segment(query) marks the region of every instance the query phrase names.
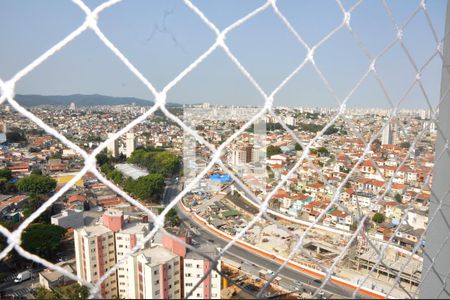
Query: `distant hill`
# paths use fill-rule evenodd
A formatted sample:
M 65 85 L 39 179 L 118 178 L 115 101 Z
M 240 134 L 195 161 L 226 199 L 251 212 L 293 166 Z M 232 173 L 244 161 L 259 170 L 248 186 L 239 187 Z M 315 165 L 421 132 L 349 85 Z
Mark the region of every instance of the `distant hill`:
M 16 94 L 15 99 L 22 105 L 27 106 L 50 105 L 61 105 L 68 106 L 72 102 L 79 106 L 111 105 L 130 105 L 133 103 L 138 106 L 149 106 L 154 104 L 154 101 L 147 100 L 131 97 L 115 97 L 95 94 L 93 95 L 85 95 L 79 94 L 59 96 L 51 95 L 26 95 Z M 180 106 L 180 104 L 172 103 L 168 103 L 169 106 Z

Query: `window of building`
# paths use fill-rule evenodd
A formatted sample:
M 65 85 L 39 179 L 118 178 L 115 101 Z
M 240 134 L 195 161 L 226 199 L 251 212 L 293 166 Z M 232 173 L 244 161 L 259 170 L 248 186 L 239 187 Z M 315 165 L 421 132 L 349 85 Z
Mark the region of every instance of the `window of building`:
M 155 295 L 159 295 L 160 291 L 158 290 L 156 290 L 155 293 Z
M 190 263 L 185 264 L 186 267 L 192 267 L 192 264 Z
M 155 285 L 159 284 L 159 280 L 156 280 L 155 283 Z
M 193 285 L 193 283 L 186 283 L 185 286 L 190 287 L 194 286 Z
M 198 263 L 196 267 L 199 268 L 200 268 L 200 265 Z
M 154 275 L 156 275 L 158 271 L 155 270 L 154 273 Z

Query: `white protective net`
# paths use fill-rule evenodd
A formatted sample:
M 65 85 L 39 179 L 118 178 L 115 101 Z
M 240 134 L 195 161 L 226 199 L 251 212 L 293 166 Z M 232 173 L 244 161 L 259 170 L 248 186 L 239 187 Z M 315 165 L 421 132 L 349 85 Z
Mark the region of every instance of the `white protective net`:
M 438 134 L 442 134 L 437 122 L 436 108 L 432 104 L 422 83 L 421 75 L 433 58 L 438 57 L 443 61 L 443 37 L 438 36 L 428 11 L 426 1 L 421 0 L 404 24 L 398 23 L 387 1 L 380 0 L 392 24 L 392 28 L 397 32 L 396 37 L 384 47 L 380 53 L 372 54 L 352 28 L 352 15 L 364 1 L 357 1 L 347 10 L 340 0 L 332 1 L 327 5 L 337 5 L 341 13 L 342 22 L 328 33 L 315 45 L 308 45 L 278 7 L 276 0 L 269 0 L 259 7 L 223 30 L 219 30 L 198 7 L 189 0 L 184 0 L 184 4 L 202 20 L 216 35 L 215 42 L 191 64 L 162 89 L 159 92 L 104 34 L 98 26 L 98 20 L 102 12 L 122 1 L 118 0 L 107 1 L 92 10 L 81 0 L 72 0 L 86 15 L 85 21 L 75 30 L 7 81 L 0 81 L 1 94 L 0 103 L 8 102 L 13 108 L 83 157 L 84 161 L 84 168 L 27 219 L 13 233 L 0 226 L 0 232 L 8 238 L 8 245 L 0 254 L 2 260 L 13 249 L 24 257 L 57 271 L 89 287 L 93 297 L 99 297 L 100 286 L 103 281 L 116 271 L 118 265 L 135 252 L 145 243 L 153 238 L 158 231 L 164 231 L 164 220 L 167 213 L 217 164 L 232 176 L 236 184 L 241 187 L 252 200 L 259 205 L 259 210 L 243 229 L 236 233 L 226 246 L 222 249 L 217 257 L 208 257 L 212 263 L 210 269 L 193 288 L 191 292 L 202 282 L 228 249 L 243 237 L 247 231 L 263 218 L 276 222 L 268 212 L 269 203 L 274 196 L 286 183 L 292 174 L 302 167 L 304 162 L 309 163 L 326 185 L 327 181 L 318 167 L 311 162 L 310 149 L 338 119 L 344 118 L 346 123 L 365 146 L 361 155 L 342 181 L 338 185 L 331 200 L 316 219 L 307 226 L 288 255 L 261 290 L 254 294 L 258 297 L 265 297 L 265 293 L 271 282 L 288 263 L 299 253 L 305 256 L 323 275 L 321 283 L 312 296 L 316 297 L 330 283 L 336 268 L 357 239 L 365 239 L 367 248 L 375 258 L 365 277 L 354 284 L 353 296 L 359 296 L 362 289 L 367 289 L 366 282 L 379 267 L 383 267 L 396 276 L 388 282 L 390 289 L 385 289 L 380 295 L 391 296 L 394 289 L 402 290 L 405 297 L 416 298 L 421 285 L 413 290 L 407 288 L 401 278 L 404 271 L 420 250 L 426 231 L 420 236 L 413 249 L 406 254 L 402 264 L 393 268 L 392 262 L 385 262 L 385 253 L 392 244 L 400 227 L 395 230 L 389 239 L 376 246 L 366 234 L 365 226 L 368 215 L 360 215 L 355 228 L 341 252 L 333 260 L 331 264 L 324 266 L 304 249 L 305 240 L 310 232 L 317 227 L 329 209 L 339 204 L 340 196 L 346 185 L 364 161 L 373 161 L 369 154 L 374 141 L 380 137 L 385 127 L 396 120 L 401 105 L 413 87 L 418 86 L 422 92 L 428 108 L 432 112 L 430 121 L 410 142 L 408 153 L 414 153 L 417 143 L 429 129 L 430 124 L 435 123 Z M 90 153 L 85 151 L 40 119 L 14 100 L 16 83 L 49 58 L 87 30 L 92 30 L 96 35 L 148 89 L 154 95 L 155 103 L 152 108 L 120 130 Z M 87 173 L 91 172 L 102 182 L 133 205 L 145 212 L 151 217 L 154 226 L 150 233 L 133 248 L 131 252 L 114 267 L 110 269 L 94 284 L 90 283 L 43 259 L 24 250 L 21 246 L 21 235 L 25 229 Z M 95 157 L 111 143 L 153 114 L 158 109 L 200 143 L 204 145 L 214 153 L 205 168 L 167 205 L 162 213 L 157 216 L 140 203 L 104 177 L 97 169 Z M 265 100 L 263 108 L 217 148 L 210 144 L 196 131 L 166 109 L 166 97 L 169 91 L 208 57 L 218 48 L 222 49 L 231 60 Z M 226 148 L 258 119 L 268 114 L 272 115 L 303 149 L 302 155 L 289 171 L 263 199 L 259 199 L 221 160 L 221 156 Z M 273 10 L 278 17 L 307 52 L 306 58 L 270 93 L 266 93 L 228 47 L 226 41 L 227 35 L 240 26 L 265 10 Z M 277 116 L 273 108 L 278 94 L 288 82 L 309 63 L 336 101 L 338 107 L 332 119 L 306 144 Z M 315 55 L 318 49 L 338 32 L 347 30 L 368 60 L 366 71 L 344 98 L 340 98 L 315 61 Z M 390 106 L 390 113 L 383 126 L 366 139 L 350 118 L 346 118 L 346 105 L 350 98 L 371 75 L 375 78 Z M 405 95 L 399 99 L 393 99 L 377 71 L 377 62 L 396 45 L 400 45 L 414 70 L 416 76 Z M 418 65 L 403 41 L 403 33 L 408 30 L 408 25 L 420 14 L 424 15 L 431 30 L 435 44 L 435 50 L 423 65 Z M 377 196 L 376 202 L 381 202 L 391 190 L 395 176 L 407 162 L 409 156 L 405 156 L 395 169 L 392 176 L 386 178 L 381 194 Z M 423 185 L 419 190 L 430 187 L 431 174 L 426 174 Z M 435 163 L 439 163 L 441 156 L 449 154 L 447 146 L 442 152 L 435 154 Z M 428 226 L 439 212 L 439 208 L 429 217 Z M 432 269 L 433 264 L 421 272 L 425 277 Z M 186 245 L 191 251 L 197 251 L 192 246 Z M 402 222 L 408 216 L 404 212 Z M 444 91 L 441 100 L 448 93 Z M 450 236 L 442 244 L 441 249 Z M 405 212 L 412 208 L 406 207 Z

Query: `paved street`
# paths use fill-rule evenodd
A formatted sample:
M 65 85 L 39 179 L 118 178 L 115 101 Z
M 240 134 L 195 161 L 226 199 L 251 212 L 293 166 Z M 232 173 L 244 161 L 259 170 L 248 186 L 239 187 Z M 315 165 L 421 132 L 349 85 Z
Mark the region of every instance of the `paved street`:
M 14 283 L 14 278 L 16 278 L 17 274 L 12 274 L 5 279 L 4 283 L 0 284 L 0 298 L 8 297 L 9 298 L 27 298 L 26 295 L 30 294 L 33 290 L 33 286 L 36 286 L 39 281 L 39 270 L 32 273 L 32 278 L 23 282 L 19 283 Z

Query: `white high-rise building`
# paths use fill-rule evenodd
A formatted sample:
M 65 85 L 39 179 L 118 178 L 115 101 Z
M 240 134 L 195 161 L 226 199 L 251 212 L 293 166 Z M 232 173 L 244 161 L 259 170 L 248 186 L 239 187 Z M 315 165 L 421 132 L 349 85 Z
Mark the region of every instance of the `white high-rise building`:
M 106 272 L 115 265 L 116 261 L 115 254 L 115 243 L 114 232 L 106 226 L 99 225 L 82 228 L 74 231 L 74 237 L 76 260 L 77 276 L 89 282 L 94 283 Z M 109 299 L 117 297 L 117 289 L 116 274 L 114 273 L 101 284 L 100 291 L 102 297 Z
M 69 106 L 69 109 L 72 110 L 76 110 L 76 104 L 73 102 L 71 102 Z
M 107 151 L 111 156 L 115 158 L 118 157 L 119 153 L 119 144 L 118 139 L 115 139 L 115 140 L 109 143 L 107 147 Z M 112 137 L 115 134 L 113 133 L 108 133 L 108 139 Z
M 126 135 L 126 157 L 130 157 L 133 152 L 134 152 L 136 145 L 136 140 L 134 132 L 128 132 Z
M 388 144 L 392 144 L 393 142 L 393 138 L 392 127 L 390 123 L 388 123 L 384 128 L 382 134 L 382 145 Z
M 136 245 L 140 241 L 149 233 L 149 224 L 145 223 L 138 223 L 134 222 L 132 223 L 125 223 L 124 228 L 115 234 L 116 252 L 116 258 L 118 262 L 125 257 Z M 121 264 L 117 269 L 117 271 L 119 294 L 120 297 L 125 299 L 136 298 L 132 295 L 130 295 L 129 291 L 134 288 L 132 278 L 130 278 L 130 268 L 128 264 Z M 141 249 L 142 249 L 146 246 L 144 245 Z
M 211 264 L 209 260 L 202 256 L 196 251 L 188 251 L 184 259 L 184 298 L 188 295 L 191 290 L 208 270 Z M 221 277 L 214 269 L 191 294 L 190 299 L 219 299 L 221 290 Z M 216 250 L 212 245 L 202 244 L 197 250 L 207 255 L 213 257 L 217 255 Z M 216 268 L 221 271 L 220 261 Z
M 252 149 L 251 145 L 236 145 L 238 146 L 233 146 L 228 158 L 228 161 L 234 166 L 240 166 L 252 162 Z
M 285 117 L 285 124 L 291 126 L 296 126 L 296 120 L 294 116 L 290 115 L 289 115 Z
M 181 287 L 182 275 L 180 271 L 181 259 L 178 255 L 161 246 L 155 246 L 138 252 L 127 259 L 129 287 L 127 289 L 128 294 L 127 298 L 134 299 L 181 299 Z M 120 282 L 119 289 L 121 289 Z

